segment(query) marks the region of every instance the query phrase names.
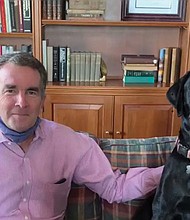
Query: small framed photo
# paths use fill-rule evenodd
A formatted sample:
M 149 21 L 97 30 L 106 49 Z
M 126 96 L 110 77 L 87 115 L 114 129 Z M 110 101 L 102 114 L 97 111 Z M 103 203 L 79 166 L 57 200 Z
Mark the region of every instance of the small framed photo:
M 183 21 L 185 20 L 185 16 L 187 0 L 122 0 L 121 7 L 121 20 L 126 21 L 133 21 L 137 20 L 142 21 Z

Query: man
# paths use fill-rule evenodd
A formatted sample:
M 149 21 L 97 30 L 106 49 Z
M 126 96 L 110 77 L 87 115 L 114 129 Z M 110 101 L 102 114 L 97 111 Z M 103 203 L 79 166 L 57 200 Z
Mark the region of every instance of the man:
M 153 168 L 134 168 L 129 170 L 127 174 L 120 174 L 119 171 L 113 173 L 109 162 L 99 147 L 94 140 L 84 135 L 73 131 L 72 129 L 54 122 L 38 118 L 44 104 L 47 74 L 43 66 L 39 61 L 29 54 L 25 53 L 18 53 L 4 55 L 0 57 L 0 181 L 0 220 L 45 219 L 62 219 L 64 215 L 66 207 L 68 195 L 71 187 L 71 180 L 78 184 L 84 184 L 109 202 L 122 202 L 143 196 L 154 189 L 158 185 L 163 167 Z

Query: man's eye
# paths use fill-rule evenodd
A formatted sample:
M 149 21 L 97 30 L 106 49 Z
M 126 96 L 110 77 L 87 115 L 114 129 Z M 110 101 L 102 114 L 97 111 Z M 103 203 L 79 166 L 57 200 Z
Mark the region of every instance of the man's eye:
M 38 92 L 33 90 L 29 90 L 28 93 L 30 96 L 38 96 Z
M 15 92 L 15 90 L 13 89 L 8 89 L 4 92 L 7 94 L 14 94 Z

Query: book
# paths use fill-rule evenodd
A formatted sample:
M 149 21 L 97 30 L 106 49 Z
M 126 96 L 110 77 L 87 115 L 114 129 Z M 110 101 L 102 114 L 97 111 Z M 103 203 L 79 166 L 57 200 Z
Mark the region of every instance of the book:
M 62 82 L 66 82 L 67 80 L 67 46 L 60 46 L 59 49 L 59 81 Z
M 57 0 L 57 20 L 64 20 L 66 15 L 66 0 Z
M 32 20 L 31 9 L 31 0 L 22 0 L 23 8 L 23 28 L 24 32 L 29 33 L 33 32 L 32 31 L 32 22 L 31 18 Z
M 19 27 L 20 29 L 19 24 L 19 2 L 18 4 L 19 1 L 18 0 L 14 0 L 14 4 L 15 18 L 16 32 L 20 32 Z
M 126 83 L 140 83 L 153 84 L 155 81 L 154 76 L 143 76 L 137 77 L 139 76 L 135 77 L 137 76 L 124 76 L 123 78 L 123 82 Z
M 157 65 L 153 64 L 147 64 L 149 65 L 144 64 L 146 65 L 140 64 L 142 65 L 136 64 L 138 65 L 134 64 L 133 65 L 129 64 L 130 65 L 122 63 L 122 68 L 124 71 L 127 70 L 138 70 L 153 71 L 157 71 L 158 69 Z
M 9 0 L 4 0 L 5 13 L 6 27 L 6 31 L 7 33 L 11 33 L 11 26 L 10 11 L 10 7 Z
M 96 53 L 95 69 L 95 77 L 94 81 L 96 82 L 100 81 L 101 74 L 100 70 L 101 64 L 101 53 L 99 52 Z
M 171 66 L 171 70 L 170 83 L 172 84 L 178 80 L 179 78 L 180 72 L 181 56 L 181 48 L 177 47 L 173 47 L 175 48 L 172 48 Z
M 164 66 L 164 62 L 165 52 L 165 48 L 161 48 L 159 51 L 159 55 L 158 68 L 158 83 L 162 83 L 163 78 Z
M 67 80 L 65 81 L 70 82 L 71 78 L 71 48 L 69 47 L 67 47 Z
M 17 32 L 16 20 L 15 9 L 14 0 L 9 0 L 10 12 L 10 16 L 11 28 L 11 32 Z
M 151 64 L 157 64 L 158 60 L 154 55 L 145 55 L 141 54 L 143 55 L 139 54 L 141 55 L 129 54 L 122 54 L 121 57 L 121 62 L 125 64 L 133 64 L 137 63 L 137 64 L 141 63 L 148 64 L 146 63 Z
M 44 39 L 43 41 L 42 39 L 42 62 L 44 66 L 44 67 L 47 71 L 47 53 L 48 39 Z
M 57 0 L 52 0 L 52 18 L 53 20 L 57 20 Z
M 91 53 L 90 52 L 86 52 L 85 67 L 85 81 L 88 82 L 90 81 L 90 76 L 91 62 Z
M 80 81 L 80 59 L 81 57 L 80 52 L 76 52 L 74 53 L 75 57 L 75 81 Z
M 24 28 L 23 15 L 23 1 L 22 0 L 18 0 L 18 5 L 19 19 L 19 32 L 24 32 Z
M 55 82 L 59 81 L 59 47 L 57 46 L 53 46 L 53 81 Z
M 52 0 L 44 0 L 47 1 L 47 18 L 48 20 L 52 20 L 53 18 L 53 4 Z
M 47 0 L 43 0 L 42 3 L 42 19 L 47 19 Z
M 70 79 L 71 82 L 75 81 L 76 77 L 75 64 L 75 53 L 71 52 L 70 59 L 70 64 L 71 62 L 70 66 L 71 64 L 71 71 L 70 69 L 71 74 Z
M 91 82 L 95 81 L 95 73 L 96 59 L 96 53 L 95 52 L 91 52 L 90 58 L 91 56 L 90 69 L 90 81 L 93 81 Z
M 169 83 L 170 81 L 171 66 L 171 62 L 172 48 L 170 47 L 166 47 L 165 49 L 164 62 L 163 77 L 163 78 L 162 82 L 165 83 Z
M 1 10 L 0 9 L 1 13 L 1 18 L 2 28 L 2 32 L 5 33 L 7 32 L 6 18 L 5 5 L 5 0 L 1 0 L 0 8 Z
M 106 6 L 106 1 L 104 0 L 79 0 L 81 1 L 77 0 L 69 0 L 69 8 L 72 9 L 84 9 L 89 10 L 94 9 L 105 10 Z
M 138 77 L 144 76 L 142 77 L 147 76 L 152 76 L 156 77 L 157 73 L 157 71 L 145 71 L 137 70 L 139 71 L 133 70 L 126 70 L 124 73 L 125 76 L 135 76 L 133 77 L 137 76 L 135 77 L 139 76 Z
M 86 53 L 84 52 L 80 52 L 80 81 L 85 81 L 85 65 L 86 59 L 85 61 L 86 57 Z
M 53 80 L 53 46 L 47 46 L 47 71 L 48 75 L 47 77 L 48 81 L 52 82 Z

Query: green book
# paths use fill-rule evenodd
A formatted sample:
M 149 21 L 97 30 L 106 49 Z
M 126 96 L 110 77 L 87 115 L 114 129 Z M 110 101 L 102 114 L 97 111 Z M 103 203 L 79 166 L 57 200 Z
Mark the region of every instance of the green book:
M 155 81 L 154 76 L 124 76 L 123 81 L 125 83 L 138 83 L 153 84 Z
M 157 74 L 157 71 L 153 71 L 139 70 L 125 70 L 124 74 L 127 76 L 136 76 L 140 77 L 145 76 L 154 76 L 154 78 Z

